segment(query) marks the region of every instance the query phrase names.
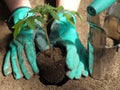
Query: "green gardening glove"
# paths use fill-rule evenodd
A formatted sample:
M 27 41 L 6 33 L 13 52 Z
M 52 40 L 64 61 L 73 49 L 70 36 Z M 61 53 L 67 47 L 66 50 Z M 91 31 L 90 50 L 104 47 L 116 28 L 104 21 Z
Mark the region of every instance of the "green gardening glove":
M 79 79 L 82 75 L 87 76 L 88 76 L 87 60 L 87 55 L 86 50 L 79 39 L 78 35 L 76 31 L 76 20 L 75 16 L 71 14 L 71 13 L 67 11 L 63 11 L 63 12 L 58 13 L 59 20 L 54 20 L 54 21 L 51 27 L 51 32 L 49 37 L 52 44 L 60 43 L 62 45 L 66 47 L 67 54 L 66 57 L 66 64 L 69 70 L 67 73 L 67 76 L 71 79 Z M 67 20 L 65 16 L 63 15 L 66 13 L 72 16 L 73 19 L 71 20 L 74 20 L 74 25 L 73 25 L 68 21 Z
M 20 33 L 19 34 L 15 39 L 14 38 L 10 44 L 10 48 L 6 55 L 3 67 L 3 71 L 4 75 L 8 75 L 12 72 L 15 78 L 15 79 L 19 79 L 23 77 L 23 75 L 26 79 L 30 79 L 31 78 L 33 74 L 35 74 L 39 73 L 39 71 L 36 60 L 36 56 L 35 47 L 34 43 L 35 33 L 39 31 L 44 31 L 39 27 L 36 28 L 39 30 L 30 30 L 32 29 L 25 30 L 27 29 L 23 27 L 25 26 L 23 26 Z M 20 19 L 24 19 L 26 16 L 27 15 L 28 17 L 34 14 L 31 13 L 27 14 L 30 9 L 31 8 L 24 7 L 20 7 L 22 8 L 19 8 L 13 12 L 13 15 L 14 23 L 17 23 Z M 41 48 L 47 47 L 46 46 L 46 44 L 44 44 L 44 41 L 41 46 Z M 42 37 L 41 37 L 42 39 L 44 38 Z M 43 48 L 42 50 L 44 50 Z

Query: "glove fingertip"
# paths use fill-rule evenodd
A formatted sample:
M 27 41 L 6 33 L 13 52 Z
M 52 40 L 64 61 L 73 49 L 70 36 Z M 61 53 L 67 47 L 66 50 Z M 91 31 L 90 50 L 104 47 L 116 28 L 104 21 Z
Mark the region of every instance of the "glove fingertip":
M 30 76 L 26 76 L 24 77 L 28 80 L 33 76 L 28 75 Z
M 75 79 L 80 79 L 82 75 L 82 71 L 81 68 L 78 68 L 76 74 L 75 75 Z
M 80 79 L 82 77 L 80 76 L 75 76 L 75 79 Z
M 12 73 L 12 72 L 10 64 L 10 51 L 8 51 L 5 57 L 5 58 L 3 66 L 3 74 L 6 76 Z
M 6 76 L 12 73 L 12 71 L 11 67 L 7 66 L 5 65 L 7 64 L 4 64 L 3 69 L 3 74 Z
M 75 75 L 75 71 L 77 70 L 71 70 L 73 71 L 69 71 L 65 74 L 71 79 L 74 79 Z
M 66 75 L 67 75 L 69 79 L 73 79 L 74 77 L 74 76 L 67 73 Z
M 6 76 L 10 74 L 12 74 L 10 73 L 12 72 L 7 69 L 3 69 L 3 74 Z
M 32 68 L 34 73 L 37 74 L 39 73 L 39 68 L 38 68 L 36 60 L 34 60 L 35 62 L 31 64 Z
M 78 73 L 75 75 L 75 79 L 80 79 L 82 75 L 82 73 Z
M 39 70 L 37 66 L 34 72 L 36 74 L 40 73 L 39 72 Z
M 77 73 L 76 72 L 75 79 L 80 79 L 83 74 L 84 77 L 88 77 L 88 71 L 85 70 L 85 72 L 84 70 L 82 74 L 82 72 L 80 73 L 81 72 Z
M 20 78 L 24 77 L 19 74 L 14 74 L 14 78 L 17 80 L 22 79 Z
M 88 71 L 85 70 L 83 73 L 83 76 L 88 77 Z

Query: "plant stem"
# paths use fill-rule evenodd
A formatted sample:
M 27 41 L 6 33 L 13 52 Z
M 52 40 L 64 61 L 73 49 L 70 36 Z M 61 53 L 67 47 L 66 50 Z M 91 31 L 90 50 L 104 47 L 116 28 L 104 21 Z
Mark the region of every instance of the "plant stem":
M 53 57 L 53 53 L 52 55 L 53 49 L 50 43 L 50 41 L 48 35 L 47 28 L 45 25 L 45 29 L 43 29 L 45 32 L 46 37 L 48 44 L 50 48 L 51 54 L 51 58 L 50 56 L 51 60 Z
M 47 30 L 45 30 L 46 37 L 49 47 L 52 48 L 50 42 L 47 32 Z

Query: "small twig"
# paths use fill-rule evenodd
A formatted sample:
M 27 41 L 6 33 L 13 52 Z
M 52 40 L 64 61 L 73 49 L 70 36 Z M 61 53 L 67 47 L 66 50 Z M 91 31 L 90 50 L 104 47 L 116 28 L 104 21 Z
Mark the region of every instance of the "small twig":
M 53 57 L 53 52 L 52 54 L 53 50 L 53 49 L 50 42 L 48 35 L 47 28 L 45 24 L 45 29 L 43 29 L 45 33 L 46 37 L 46 39 L 50 48 L 51 54 L 51 60 Z

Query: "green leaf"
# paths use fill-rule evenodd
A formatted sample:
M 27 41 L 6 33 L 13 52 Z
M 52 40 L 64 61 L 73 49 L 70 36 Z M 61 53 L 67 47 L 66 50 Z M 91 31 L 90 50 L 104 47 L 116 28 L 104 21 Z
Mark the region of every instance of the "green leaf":
M 44 23 L 45 25 L 46 21 L 42 18 L 43 17 L 37 16 L 34 18 L 36 19 L 42 23 Z
M 34 30 L 35 30 L 35 20 L 37 20 L 41 22 L 41 23 L 45 25 L 42 26 L 46 26 L 51 20 L 55 19 L 59 20 L 58 13 L 59 12 L 63 11 L 64 10 L 63 6 L 58 6 L 57 8 L 52 6 L 48 4 L 43 4 L 45 5 L 40 5 L 29 11 L 30 12 L 36 14 L 33 16 L 31 16 L 23 20 L 21 20 L 16 24 L 12 27 L 15 29 L 14 34 L 14 38 L 18 35 L 22 27 L 28 28 L 28 27 Z M 74 19 L 70 14 L 64 13 L 65 18 L 66 16 L 67 21 L 68 21 L 73 25 L 75 25 L 74 20 Z M 74 15 L 77 15 L 79 19 L 80 18 L 82 21 L 82 16 L 77 12 L 73 11 L 68 11 Z M 49 15 L 51 15 L 52 19 L 48 20 L 49 19 Z
M 51 11 L 50 14 L 52 17 L 53 18 L 59 20 L 59 18 L 57 14 L 57 12 Z
M 19 20 L 12 28 L 14 29 L 13 36 L 15 38 L 16 38 L 20 31 L 25 22 L 24 20 Z
M 25 20 L 27 25 L 29 26 L 27 27 L 29 27 L 33 30 L 35 30 L 35 27 L 34 16 L 30 16 L 32 17 L 29 17 Z
M 81 16 L 78 12 L 72 11 L 71 12 L 72 14 L 77 15 L 80 20 L 82 21 L 83 18 L 82 15 Z
M 57 12 L 63 11 L 64 9 L 64 7 L 62 6 L 58 6 L 57 8 Z
M 76 14 L 81 20 L 83 19 L 82 15 L 80 15 L 77 11 Z
M 65 16 L 67 20 L 68 21 L 73 25 L 75 25 L 74 19 L 70 14 L 66 13 L 64 13 L 63 16 Z

